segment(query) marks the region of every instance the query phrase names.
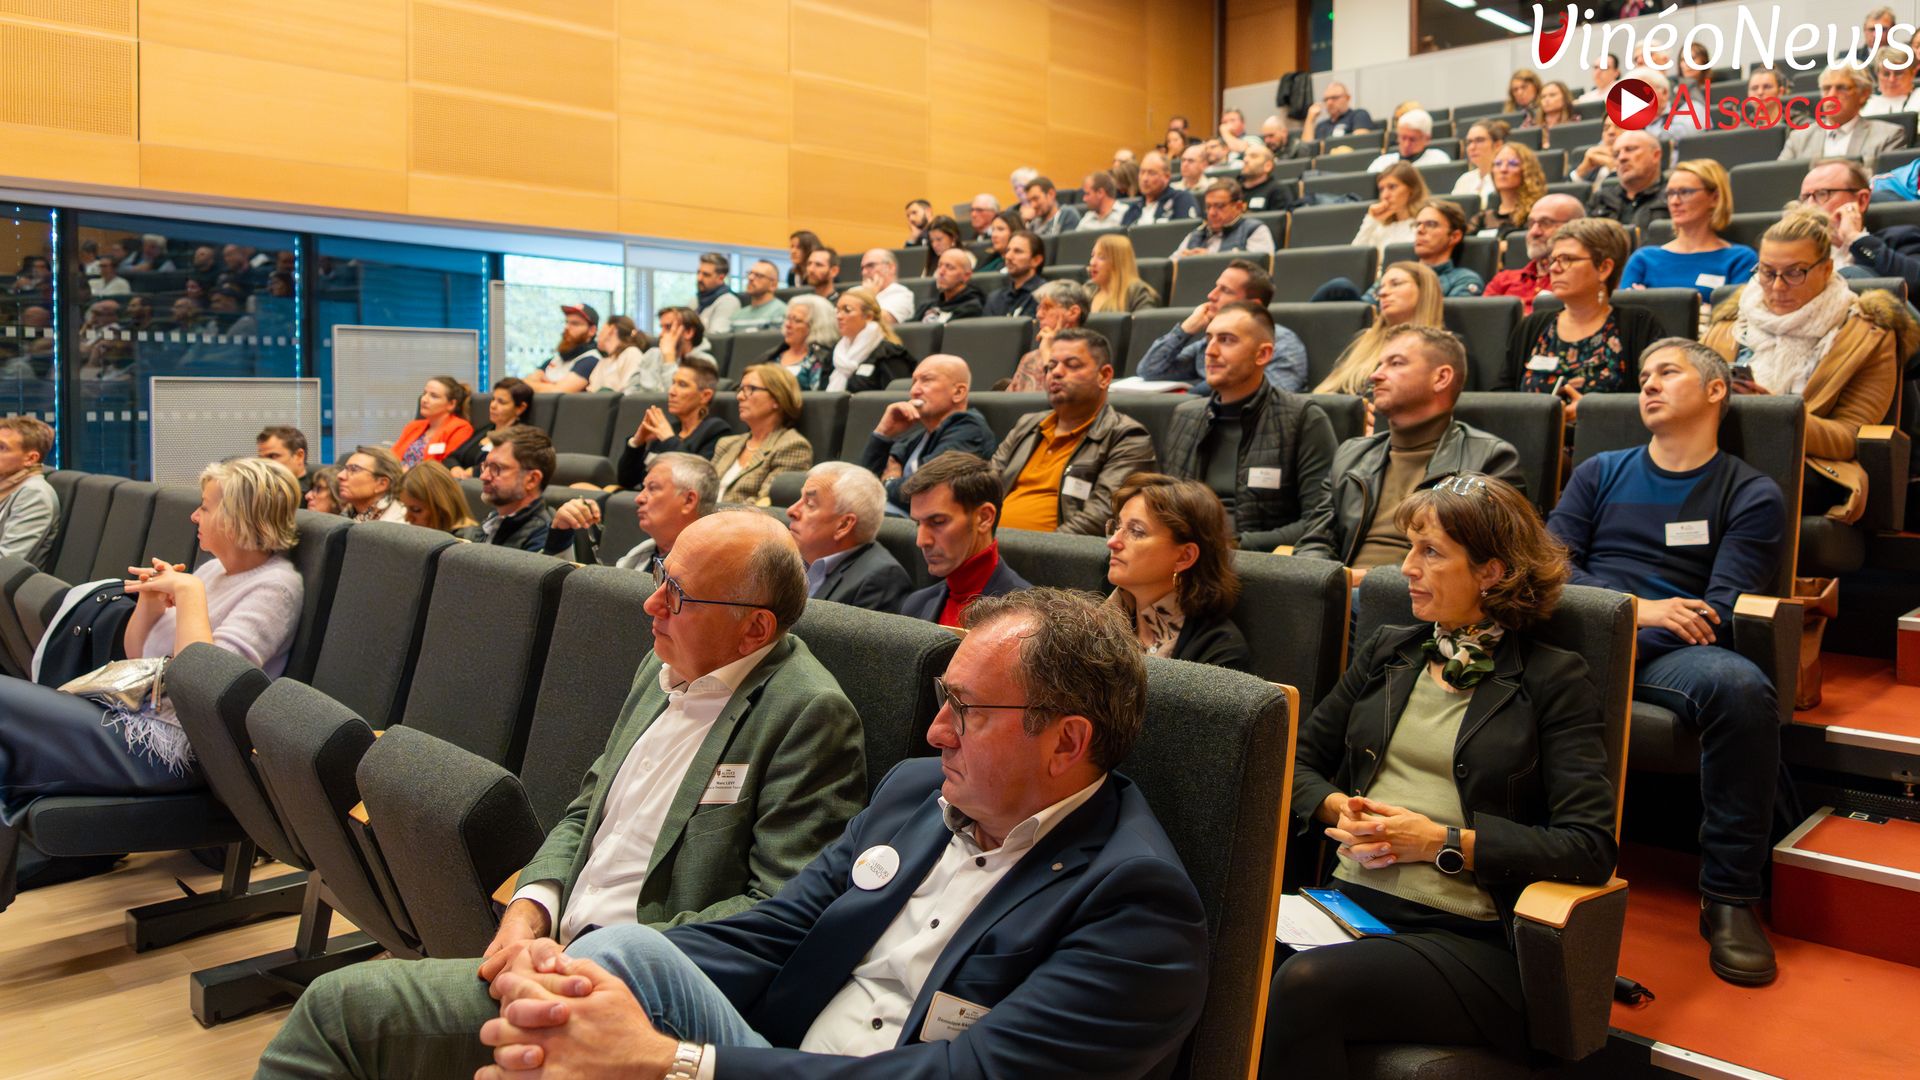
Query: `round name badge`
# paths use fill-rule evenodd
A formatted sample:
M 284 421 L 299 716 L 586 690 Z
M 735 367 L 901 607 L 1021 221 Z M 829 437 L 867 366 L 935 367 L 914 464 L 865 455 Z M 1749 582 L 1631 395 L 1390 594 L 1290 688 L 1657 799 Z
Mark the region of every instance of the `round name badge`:
M 860 889 L 870 891 L 879 889 L 892 880 L 899 868 L 899 854 L 889 845 L 877 845 L 866 850 L 856 859 L 851 872 L 852 883 Z

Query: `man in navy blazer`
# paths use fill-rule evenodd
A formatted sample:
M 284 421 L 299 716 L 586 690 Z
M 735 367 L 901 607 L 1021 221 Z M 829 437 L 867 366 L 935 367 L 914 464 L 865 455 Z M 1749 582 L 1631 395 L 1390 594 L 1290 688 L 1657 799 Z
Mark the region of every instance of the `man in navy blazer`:
M 809 599 L 821 599 L 888 613 L 896 612 L 913 585 L 910 576 L 889 551 L 874 541 L 884 516 L 885 493 L 878 479 L 859 465 L 836 461 L 815 465 L 806 476 L 801 496 L 787 511 L 790 530 L 805 563 Z
M 1122 222 L 1126 226 L 1199 218 L 1199 207 L 1191 193 L 1170 187 L 1172 171 L 1164 155 L 1155 151 L 1145 155 L 1140 161 L 1140 202 L 1130 209 Z
M 965 606 L 979 596 L 998 596 L 1031 587 L 1029 583 L 1000 560 L 996 540 L 998 516 L 1003 497 L 999 471 L 976 455 L 950 450 L 922 466 L 900 487 L 917 527 L 916 541 L 931 575 L 941 580 L 904 598 L 898 611 L 904 615 L 958 628 Z
M 659 1080 L 718 1078 L 1164 1077 L 1201 1012 L 1206 988 L 1207 925 L 1198 894 L 1139 789 L 1112 768 L 1123 760 L 1142 724 L 1145 667 L 1127 621 L 1109 606 L 1065 590 L 1041 589 L 976 602 L 967 612 L 968 633 L 937 687 L 944 703 L 927 736 L 941 758 L 908 760 L 893 770 L 843 835 L 774 897 L 730 918 L 658 931 L 636 926 L 611 927 L 577 939 L 566 955 L 544 942 L 498 984 L 503 1014 L 481 1030 L 498 1063 L 482 1077 L 532 1069 Z

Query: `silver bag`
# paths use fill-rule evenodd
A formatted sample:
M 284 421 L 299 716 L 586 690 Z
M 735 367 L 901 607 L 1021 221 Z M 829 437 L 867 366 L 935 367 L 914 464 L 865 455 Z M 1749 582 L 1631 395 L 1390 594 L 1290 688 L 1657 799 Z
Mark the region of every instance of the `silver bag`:
M 151 707 L 157 708 L 163 693 L 163 678 L 168 658 L 134 658 L 110 662 L 59 687 L 60 691 L 88 699 L 120 712 L 136 714 Z

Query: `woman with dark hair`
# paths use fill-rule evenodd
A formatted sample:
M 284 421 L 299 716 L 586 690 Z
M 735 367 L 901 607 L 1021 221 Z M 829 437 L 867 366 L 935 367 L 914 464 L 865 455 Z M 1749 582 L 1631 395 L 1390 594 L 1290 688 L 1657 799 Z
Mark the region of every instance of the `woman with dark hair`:
M 634 435 L 627 441 L 618 463 L 618 482 L 623 488 L 636 489 L 642 485 L 653 460 L 663 453 L 684 452 L 711 459 L 720 440 L 731 432 L 725 421 L 709 412 L 718 382 L 718 373 L 712 361 L 703 356 L 690 355 L 682 359 L 668 390 L 665 410 L 656 405 L 648 407 Z
M 1115 181 L 1117 197 L 1121 199 L 1134 199 L 1140 195 L 1139 184 L 1139 164 L 1135 161 L 1122 161 L 1114 164 L 1109 171 Z
M 475 476 L 480 464 L 492 448 L 490 437 L 492 432 L 525 423 L 534 395 L 532 387 L 523 380 L 515 377 L 505 377 L 493 383 L 488 404 L 488 426 L 477 433 L 444 459 L 455 478 L 463 479 Z
M 310 486 L 304 498 L 305 508 L 317 513 L 338 515 L 344 513 L 344 504 L 339 491 L 339 468 L 329 465 L 313 470 L 310 476 Z
M 1004 256 L 1012 237 L 1026 228 L 1016 209 L 1009 209 L 998 214 L 989 224 L 987 236 L 989 248 L 976 265 L 976 273 L 1004 271 Z
M 586 391 L 621 393 L 652 343 L 644 331 L 629 316 L 620 315 L 607 318 L 597 337 L 596 344 L 602 358 L 588 379 Z
M 1169 162 L 1178 162 L 1185 151 L 1193 143 L 1184 130 L 1176 128 L 1171 128 L 1167 131 L 1165 146 L 1165 156 Z
M 1350 1042 L 1485 1044 L 1522 1060 L 1528 1052 L 1527 1015 L 1516 957 L 1506 928 L 1522 888 L 1539 879 L 1598 885 L 1610 879 L 1617 854 L 1605 727 L 1581 656 L 1534 640 L 1527 631 L 1552 614 L 1567 576 L 1566 554 L 1519 491 L 1495 478 L 1462 473 L 1410 494 L 1394 512 L 1412 545 L 1402 564 L 1416 625 L 1380 627 L 1359 647 L 1338 686 L 1318 704 L 1298 735 L 1292 807 L 1300 829 L 1317 827 L 1338 845 L 1332 887 L 1396 932 L 1280 957 L 1269 994 L 1261 1077 L 1346 1077 Z
M 926 234 L 927 248 L 923 276 L 932 277 L 940 257 L 944 252 L 962 244 L 961 230 L 957 221 L 950 216 L 939 215 L 932 218 L 928 225 Z
M 420 416 L 405 427 L 391 449 L 406 468 L 425 460 L 441 461 L 473 436 L 473 428 L 466 415 L 471 389 L 453 376 L 432 376 L 426 382 L 418 404 Z
M 1608 218 L 1589 217 L 1572 220 L 1554 231 L 1545 265 L 1549 273 L 1548 290 L 1563 303 L 1559 310 L 1538 310 L 1521 321 L 1510 336 L 1506 382 L 1528 392 L 1557 394 L 1565 400 L 1566 423 L 1576 424 L 1579 400 L 1587 392 L 1623 392 L 1634 387 L 1636 358 L 1661 335 L 1657 319 L 1647 308 L 1615 305 L 1610 301 L 1633 245 L 1624 226 Z
M 1250 655 L 1244 636 L 1229 616 L 1241 588 L 1233 563 L 1234 532 L 1221 501 L 1206 484 L 1149 472 L 1129 475 L 1115 494 L 1115 516 L 1107 523 L 1108 580 L 1115 588 L 1108 601 L 1129 614 L 1142 648 L 1150 655 L 1215 665 L 1242 671 L 1250 670 Z
M 797 230 L 789 235 L 789 249 L 791 265 L 786 277 L 788 286 L 800 286 L 806 284 L 805 269 L 808 259 L 812 253 L 824 247 L 823 243 L 815 233 L 807 230 Z

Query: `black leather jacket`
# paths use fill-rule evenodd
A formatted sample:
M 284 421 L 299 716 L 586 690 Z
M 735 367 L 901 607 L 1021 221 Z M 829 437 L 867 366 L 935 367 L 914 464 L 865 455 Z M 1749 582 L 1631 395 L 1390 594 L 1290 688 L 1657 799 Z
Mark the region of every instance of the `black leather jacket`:
M 1389 432 L 1383 428 L 1373 435 L 1346 440 L 1336 451 L 1323 488 L 1306 517 L 1307 524 L 1292 554 L 1351 563 L 1377 511 L 1380 487 L 1385 478 L 1389 455 Z M 1456 472 L 1473 472 L 1501 478 L 1524 493 L 1525 485 L 1516 448 L 1496 436 L 1456 420 L 1451 422 L 1436 448 L 1421 486 Z
M 1454 774 L 1468 829 L 1475 830 L 1473 874 L 1493 897 L 1504 922 L 1510 922 L 1514 903 L 1525 886 L 1541 879 L 1603 885 L 1618 859 L 1613 823 L 1617 798 L 1608 776 L 1604 725 L 1582 657 L 1509 631 L 1495 651 L 1495 671 L 1476 687 L 1455 745 Z M 1421 643 L 1432 634 L 1431 624 L 1380 627 L 1358 650 L 1340 682 L 1304 722 L 1297 747 L 1292 808 L 1301 832 L 1317 827 L 1314 813 L 1333 792 L 1365 795 L 1376 777 L 1417 678 L 1425 677 Z

